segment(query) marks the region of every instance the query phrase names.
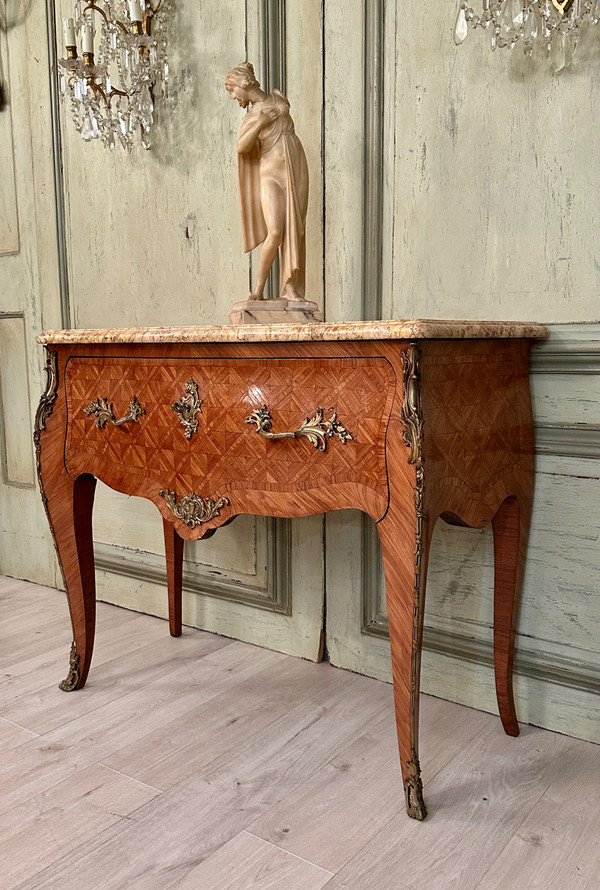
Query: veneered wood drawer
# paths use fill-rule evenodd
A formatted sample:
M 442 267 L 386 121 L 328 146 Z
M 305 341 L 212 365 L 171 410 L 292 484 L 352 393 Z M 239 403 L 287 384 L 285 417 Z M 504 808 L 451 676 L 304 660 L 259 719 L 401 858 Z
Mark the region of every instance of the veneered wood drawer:
M 350 482 L 364 485 L 387 498 L 385 435 L 397 381 L 391 364 L 383 357 L 224 359 L 131 358 L 125 357 L 72 357 L 67 364 L 65 381 L 68 415 L 65 461 L 71 476 L 87 471 L 111 485 L 116 472 L 155 482 L 160 489 L 222 495 L 234 489 L 291 492 L 319 488 L 330 483 Z M 295 431 L 321 408 L 325 422 L 335 413 L 338 421 L 352 437 L 343 442 L 336 434 L 326 440 L 324 452 L 316 448 L 306 437 L 274 439 L 261 438 L 255 424 L 246 422 L 247 417 L 266 404 L 274 432 Z M 202 402 L 197 431 L 187 438 L 185 428 L 172 406 L 186 394 L 186 383 L 193 379 Z M 95 415 L 85 413 L 92 402 L 107 398 L 117 419 L 126 415 L 134 395 L 145 412 L 135 422 L 98 428 Z

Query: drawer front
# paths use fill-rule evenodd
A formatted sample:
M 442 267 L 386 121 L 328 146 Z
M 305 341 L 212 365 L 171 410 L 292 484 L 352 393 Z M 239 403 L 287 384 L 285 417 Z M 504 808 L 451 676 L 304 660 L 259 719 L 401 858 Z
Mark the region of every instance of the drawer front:
M 289 492 L 318 488 L 331 483 L 350 482 L 364 485 L 387 497 L 385 435 L 397 381 L 389 361 L 381 357 L 258 359 L 177 359 L 74 357 L 68 361 L 65 378 L 68 418 L 65 456 L 67 468 L 73 475 L 88 471 L 109 484 L 115 472 L 154 481 L 159 489 L 217 498 L 237 489 Z M 296 437 L 279 437 L 280 433 L 296 433 Z

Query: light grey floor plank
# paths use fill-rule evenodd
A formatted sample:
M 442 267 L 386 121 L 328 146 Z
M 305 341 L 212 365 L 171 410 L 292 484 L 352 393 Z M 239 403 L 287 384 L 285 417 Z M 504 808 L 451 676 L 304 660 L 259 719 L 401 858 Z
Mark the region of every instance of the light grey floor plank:
M 36 734 L 12 723 L 0 717 L 0 756 L 13 749 L 25 742 L 36 737 Z
M 331 691 L 335 697 L 346 681 L 344 677 L 332 672 L 328 665 L 317 665 L 297 659 L 287 659 L 258 674 L 254 674 L 196 709 L 187 721 L 173 725 L 171 734 L 165 735 L 162 730 L 154 733 L 103 760 L 108 765 L 165 790 L 204 769 L 210 763 L 240 745 L 246 745 L 255 733 L 262 734 L 266 726 L 275 724 L 278 718 L 302 702 L 318 695 L 323 696 L 323 707 Z M 364 677 L 366 688 L 370 682 Z M 382 706 L 379 699 L 375 707 Z M 332 742 L 330 752 L 334 753 Z
M 108 661 L 105 653 L 107 648 L 100 646 L 99 659 L 94 656 L 88 682 L 84 690 L 66 694 L 58 689 L 58 682 L 66 673 L 64 663 L 61 663 L 61 672 L 56 671 L 56 663 L 39 671 L 40 687 L 25 694 L 21 683 L 21 694 L 7 704 L 0 706 L 0 716 L 37 733 L 48 733 L 139 688 L 141 677 L 146 684 L 185 667 L 188 661 L 196 661 L 211 652 L 232 644 L 228 639 L 207 634 L 186 634 L 178 639 L 163 636 L 166 622 L 153 621 L 145 624 L 128 624 L 119 636 L 126 656 L 118 654 Z M 125 646 L 127 633 L 131 638 L 130 650 Z M 157 629 L 163 632 L 158 636 Z
M 10 760 L 0 761 L 0 812 L 46 790 L 79 770 L 105 758 L 123 747 L 163 726 L 166 738 L 186 713 L 195 710 L 199 702 L 212 698 L 237 681 L 229 669 L 231 664 L 230 649 L 239 645 L 238 656 L 248 662 L 247 653 L 242 644 L 232 644 L 210 653 L 214 661 L 203 665 L 204 658 L 194 659 L 194 666 L 182 665 L 156 680 L 140 686 L 133 691 L 20 746 Z M 257 673 L 272 661 L 285 659 L 281 654 L 258 649 L 247 668 Z M 94 696 L 94 690 L 86 688 L 69 694 L 57 690 L 56 695 L 68 698 L 79 696 Z M 216 658 L 219 654 L 224 664 L 220 665 Z
M 40 628 L 40 612 L 32 609 L 30 614 L 25 615 L 21 612 L 15 612 L 13 607 L 13 613 L 8 616 L 4 616 L 1 621 L 2 635 L 2 648 L 0 652 L 0 670 L 7 671 L 13 666 L 27 660 L 32 651 L 40 654 L 54 650 L 61 641 L 66 648 L 66 659 L 64 664 L 68 666 L 68 655 L 71 642 L 70 626 L 68 616 L 43 617 L 44 631 Z
M 404 814 L 404 794 L 399 762 L 395 724 L 392 718 L 393 706 L 390 700 L 390 712 L 348 748 L 249 827 L 249 831 L 328 870 L 336 872 L 396 814 Z M 426 774 L 430 779 L 468 743 L 469 739 L 483 732 L 495 718 L 491 715 L 472 711 L 432 697 L 423 699 L 421 726 Z
M 47 607 L 51 611 L 66 605 L 66 595 L 54 589 L 2 575 L 0 575 L 0 615 L 14 614 L 15 606 L 27 606 L 32 607 L 37 605 L 41 602 L 46 602 L 46 592 L 50 590 L 52 599 Z
M 404 809 L 404 797 L 394 728 L 390 729 L 389 713 L 360 738 L 256 820 L 248 825 L 248 831 L 281 848 L 316 864 L 335 873 L 397 813 Z
M 354 738 L 358 728 L 373 719 L 382 720 L 383 708 L 389 708 L 388 686 L 322 665 L 322 673 L 336 679 L 326 695 L 316 695 L 306 699 L 273 722 L 264 722 L 263 729 L 249 740 L 239 739 L 237 748 L 218 757 L 199 774 L 188 777 L 136 812 L 126 826 L 119 825 L 108 830 L 94 842 L 41 873 L 22 890 L 50 888 L 60 879 L 62 890 L 88 885 L 100 867 L 103 873 L 103 890 L 120 890 L 121 886 L 158 890 L 169 887 L 245 828 L 249 823 L 310 777 L 332 757 L 332 753 Z M 372 695 L 358 697 L 347 689 L 355 684 L 359 688 L 371 688 Z M 292 664 L 311 666 L 298 660 L 288 659 Z M 351 716 L 355 722 L 345 727 L 345 720 Z
M 25 694 L 39 690 L 42 685 L 56 685 L 66 676 L 72 637 L 67 609 L 52 627 L 45 623 L 43 634 L 28 632 L 24 641 L 9 658 L 5 659 L 0 676 L 0 706 L 6 705 Z M 89 683 L 94 682 L 98 667 L 115 658 L 125 659 L 129 653 L 147 645 L 154 639 L 158 642 L 167 632 L 163 621 L 99 603 L 97 607 L 98 617 L 98 636 L 93 658 L 93 672 Z M 0 621 L 0 642 L 3 650 L 12 633 L 6 623 Z M 46 597 L 50 600 L 65 596 L 57 591 L 49 591 Z M 40 630 L 38 617 L 36 630 Z
M 366 845 L 330 882 L 327 890 L 337 890 L 372 886 L 382 890 L 406 889 L 428 887 L 437 890 L 470 890 L 476 886 L 545 793 L 560 763 L 582 743 L 568 738 L 531 727 L 524 727 L 519 739 L 505 736 L 498 721 L 477 739 L 471 741 L 459 755 L 429 782 L 425 782 L 425 795 L 430 811 L 426 820 L 418 823 L 401 813 L 391 819 L 376 837 Z
M 0 816 L 0 888 L 15 887 L 81 845 L 93 839 L 108 827 L 125 820 L 128 815 L 161 792 L 95 764 Z
M 77 693 L 63 694 L 55 685 L 65 675 L 70 636 L 63 593 L 0 578 L 0 642 L 12 645 L 8 676 L 0 675 L 0 887 L 4 890 L 130 890 L 167 890 L 172 887 L 240 888 L 391 890 L 418 888 L 501 890 L 600 890 L 598 862 L 600 747 L 525 726 L 519 739 L 505 737 L 498 718 L 427 697 L 422 697 L 421 752 L 429 817 L 421 824 L 406 817 L 397 755 L 391 686 L 367 678 L 190 630 L 172 641 L 165 622 L 100 604 L 96 655 L 87 688 Z M 35 608 L 49 617 L 22 653 L 19 648 Z M 56 628 L 64 613 L 64 648 Z
M 306 890 L 320 890 L 332 877 L 331 873 L 284 851 L 246 832 L 241 832 L 173 886 L 178 890 Z
M 491 867 L 478 886 L 482 890 L 504 890 L 509 887 L 526 887 L 532 890 L 584 890 L 600 888 L 600 748 L 580 742 L 556 768 L 552 783 Z

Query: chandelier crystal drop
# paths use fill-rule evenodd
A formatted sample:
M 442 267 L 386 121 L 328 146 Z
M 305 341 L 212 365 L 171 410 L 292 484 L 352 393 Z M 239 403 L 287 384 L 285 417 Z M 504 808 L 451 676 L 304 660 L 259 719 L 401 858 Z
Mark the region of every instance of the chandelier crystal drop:
M 168 96 L 169 72 L 166 33 L 169 12 L 173 6 L 170 0 L 119 0 L 75 0 L 74 18 L 63 19 L 63 28 L 66 58 L 60 60 L 60 91 L 70 110 L 77 131 L 86 142 L 98 139 L 111 150 L 118 145 L 130 150 L 137 139 L 145 149 L 150 147 L 150 132 L 153 121 L 155 99 Z
M 566 66 L 567 53 L 574 53 L 582 28 L 597 24 L 600 19 L 600 0 L 482 0 L 482 13 L 476 13 L 466 0 L 460 0 L 454 31 L 454 41 L 459 46 L 467 38 L 469 26 L 489 30 L 491 49 L 498 47 L 513 48 L 520 40 L 526 55 L 531 56 L 534 46 L 541 43 L 551 58 L 554 69 L 558 72 Z

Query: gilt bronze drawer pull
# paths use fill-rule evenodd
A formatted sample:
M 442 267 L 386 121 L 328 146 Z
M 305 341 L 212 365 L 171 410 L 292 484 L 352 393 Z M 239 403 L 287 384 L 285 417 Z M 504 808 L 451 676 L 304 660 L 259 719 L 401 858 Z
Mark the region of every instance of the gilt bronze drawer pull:
M 184 428 L 185 437 L 189 439 L 197 432 L 199 423 L 196 414 L 202 413 L 201 408 L 203 400 L 199 398 L 198 387 L 193 378 L 190 378 L 185 386 L 185 391 L 186 395 L 174 403 L 171 408 L 178 416 Z
M 85 413 L 89 416 L 93 414 L 96 416 L 96 424 L 98 428 L 104 428 L 108 422 L 116 426 L 120 426 L 130 422 L 139 422 L 139 417 L 146 413 L 134 395 L 129 405 L 129 411 L 127 415 L 117 420 L 114 416 L 112 403 L 108 402 L 107 398 L 100 398 L 92 403 L 84 409 Z
M 337 413 L 333 413 L 328 421 L 323 421 L 324 409 L 317 409 L 314 417 L 306 419 L 297 430 L 286 432 L 271 432 L 272 420 L 268 407 L 264 405 L 245 418 L 246 423 L 256 423 L 257 431 L 264 438 L 273 439 L 306 437 L 315 447 L 324 452 L 327 447 L 327 439 L 337 435 L 344 445 L 347 440 L 352 440 L 352 436 L 337 420 Z
M 229 504 L 227 497 L 219 496 L 216 501 L 211 498 L 203 498 L 193 492 L 187 493 L 178 503 L 176 493 L 168 490 L 161 490 L 158 495 L 165 498 L 168 506 L 174 515 L 192 529 L 218 516 L 221 508 Z

